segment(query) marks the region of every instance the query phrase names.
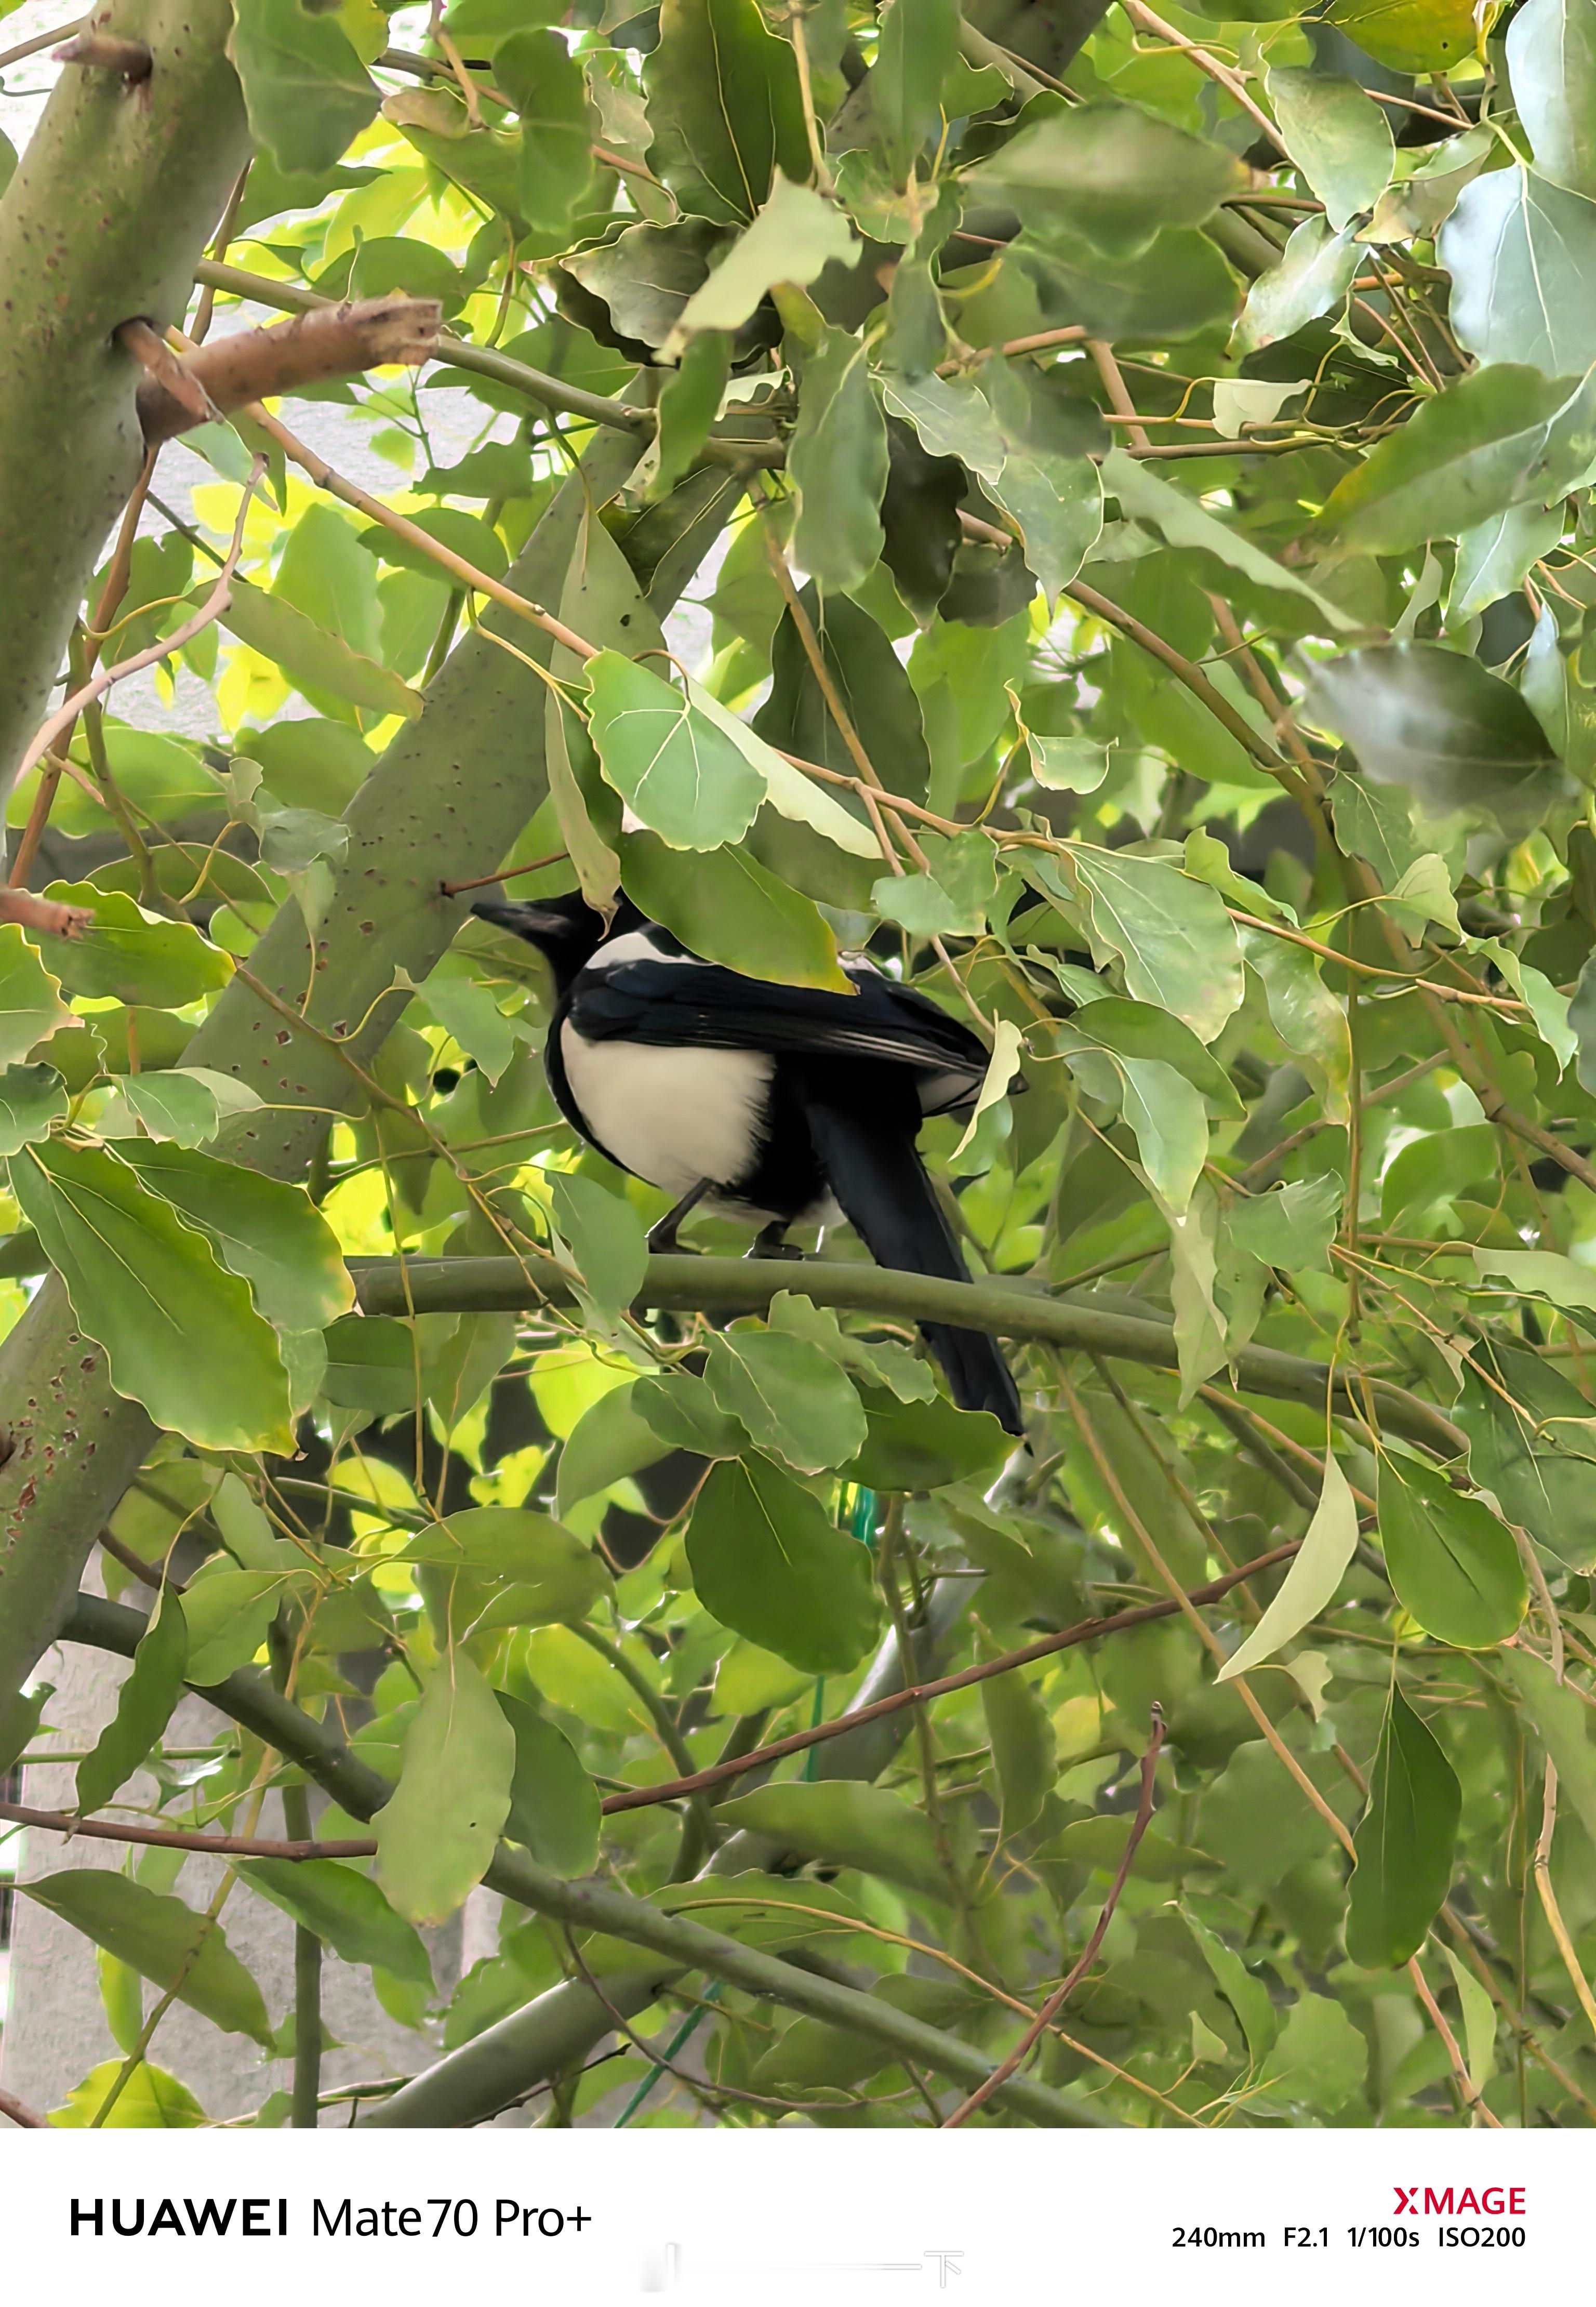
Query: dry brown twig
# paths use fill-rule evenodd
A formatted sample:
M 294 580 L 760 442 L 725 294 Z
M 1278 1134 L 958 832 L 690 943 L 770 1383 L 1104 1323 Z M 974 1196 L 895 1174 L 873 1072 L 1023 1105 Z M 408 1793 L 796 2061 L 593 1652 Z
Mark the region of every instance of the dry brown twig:
M 229 333 L 178 356 L 145 320 L 129 320 L 116 333 L 147 372 L 138 391 L 138 413 L 147 444 L 156 444 L 204 421 L 307 384 L 393 364 L 417 366 L 437 354 L 441 304 L 398 295 L 322 307 L 272 326 Z

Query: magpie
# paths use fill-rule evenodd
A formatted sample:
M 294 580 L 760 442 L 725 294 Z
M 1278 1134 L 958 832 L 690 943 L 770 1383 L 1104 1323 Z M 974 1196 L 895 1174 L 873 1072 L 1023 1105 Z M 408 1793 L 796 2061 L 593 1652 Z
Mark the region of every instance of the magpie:
M 560 1111 L 580 1136 L 618 1167 L 672 1195 L 674 1205 L 648 1236 L 656 1254 L 677 1250 L 677 1228 L 699 1203 L 759 1226 L 751 1256 L 799 1257 L 784 1236 L 796 1222 L 830 1224 L 845 1216 L 880 1265 L 962 1282 L 970 1277 L 917 1150 L 916 1136 L 924 1118 L 968 1113 L 984 1080 L 988 1054 L 977 1038 L 924 996 L 891 980 L 861 955 L 843 959 L 852 995 L 768 982 L 705 961 L 624 899 L 609 927 L 578 893 L 533 902 L 479 901 L 473 913 L 535 946 L 550 964 L 557 998 L 545 1052 L 545 1075 Z M 1024 1432 L 1019 1395 L 1000 1349 L 988 1335 L 930 1323 L 922 1330 L 960 1408 L 990 1411 L 1012 1435 Z

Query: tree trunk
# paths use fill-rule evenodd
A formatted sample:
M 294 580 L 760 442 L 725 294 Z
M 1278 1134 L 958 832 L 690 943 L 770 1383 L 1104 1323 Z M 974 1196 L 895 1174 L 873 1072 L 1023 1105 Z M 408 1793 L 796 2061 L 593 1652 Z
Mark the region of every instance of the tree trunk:
M 233 17 L 226 0 L 120 0 L 108 30 L 147 44 L 154 59 L 149 78 L 135 85 L 100 64 L 66 67 L 0 207 L 0 797 L 7 791 L 60 669 L 69 630 L 107 530 L 127 500 L 144 455 L 134 397 L 142 372 L 112 335 L 118 323 L 140 316 L 164 329 L 183 316 L 197 262 L 251 149 L 240 89 L 225 46 Z

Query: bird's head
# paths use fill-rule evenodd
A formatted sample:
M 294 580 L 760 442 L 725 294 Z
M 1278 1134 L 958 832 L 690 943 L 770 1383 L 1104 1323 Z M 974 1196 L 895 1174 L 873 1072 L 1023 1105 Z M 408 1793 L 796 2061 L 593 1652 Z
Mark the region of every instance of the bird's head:
M 634 913 L 624 902 L 614 922 L 607 927 L 603 915 L 588 905 L 579 892 L 522 902 L 491 897 L 473 904 L 472 912 L 478 917 L 517 936 L 536 948 L 547 958 L 558 986 L 563 991 L 609 934 L 627 925 L 621 916 Z

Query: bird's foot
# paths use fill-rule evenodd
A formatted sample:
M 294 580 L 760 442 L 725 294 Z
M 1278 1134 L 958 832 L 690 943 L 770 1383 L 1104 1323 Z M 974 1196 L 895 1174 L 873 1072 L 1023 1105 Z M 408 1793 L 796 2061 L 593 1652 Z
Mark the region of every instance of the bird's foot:
M 774 1222 L 761 1231 L 745 1255 L 749 1258 L 757 1260 L 768 1259 L 802 1262 L 805 1255 L 799 1247 L 785 1240 L 785 1225 Z
M 650 1256 L 698 1256 L 703 1253 L 680 1242 L 674 1229 L 656 1227 L 647 1235 L 646 1245 Z

